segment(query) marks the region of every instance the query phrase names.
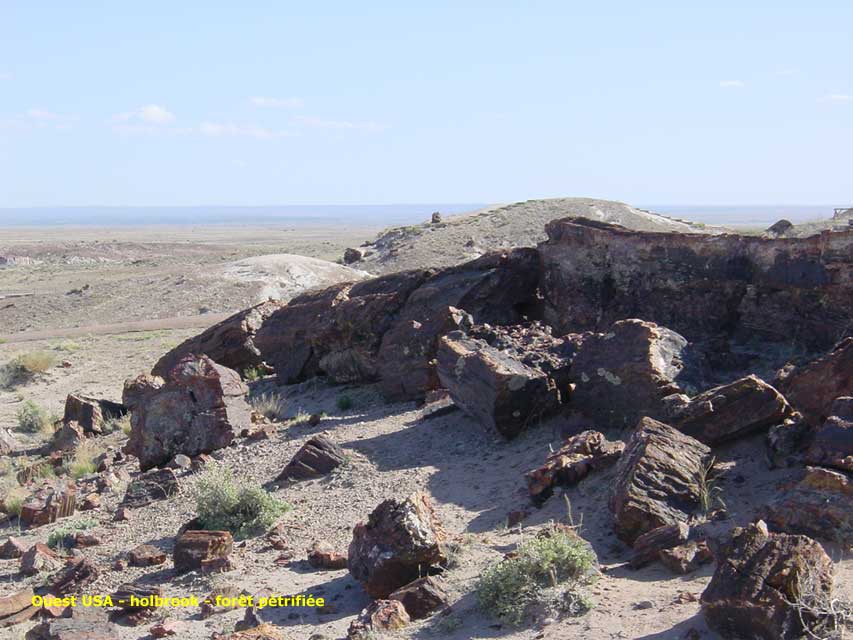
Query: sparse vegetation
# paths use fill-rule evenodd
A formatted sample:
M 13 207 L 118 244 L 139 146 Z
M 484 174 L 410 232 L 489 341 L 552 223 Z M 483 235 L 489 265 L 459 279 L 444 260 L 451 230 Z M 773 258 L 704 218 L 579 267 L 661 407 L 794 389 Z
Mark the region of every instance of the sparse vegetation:
M 300 409 L 295 415 L 288 420 L 288 426 L 295 426 L 307 423 L 312 415 Z
M 131 416 L 129 412 L 124 415 L 111 417 L 103 422 L 102 430 L 106 435 L 121 430 L 125 435 L 129 435 L 131 430 Z
M 92 438 L 81 443 L 76 449 L 72 458 L 67 464 L 67 471 L 70 476 L 76 480 L 81 478 L 96 471 L 95 458 L 104 451 Z
M 217 465 L 208 469 L 198 483 L 197 510 L 199 524 L 206 529 L 231 531 L 235 536 L 245 537 L 250 534 L 266 530 L 284 513 L 290 509 L 290 505 L 273 496 L 257 484 L 249 481 L 235 479 L 231 471 L 226 467 Z
M 509 557 L 486 569 L 482 575 L 477 587 L 477 602 L 483 611 L 509 624 L 521 625 L 531 604 L 545 600 L 543 593 L 549 589 L 556 589 L 559 601 L 573 603 L 573 607 L 562 606 L 561 610 L 579 614 L 588 609 L 590 605 L 583 596 L 577 594 L 577 588 L 588 581 L 595 562 L 595 555 L 586 542 L 569 527 L 553 525 L 534 538 L 519 545 L 514 556 Z
M 796 595 L 793 601 L 786 600 L 787 604 L 796 610 L 803 628 L 809 637 L 815 640 L 824 640 L 828 638 L 843 638 L 844 631 L 853 625 L 853 602 L 833 597 L 821 588 L 821 583 L 813 567 L 808 567 L 804 573 L 797 576 L 796 589 Z
M 350 410 L 354 406 L 354 402 L 351 396 L 345 393 L 339 395 L 336 400 L 336 405 L 339 410 L 344 411 Z
M 23 405 L 17 412 L 18 430 L 27 433 L 42 433 L 49 434 L 53 432 L 52 416 L 42 407 L 36 403 L 30 400 L 26 400 Z
M 286 414 L 288 405 L 286 400 L 276 393 L 266 393 L 250 399 L 250 403 L 254 410 L 264 416 L 268 419 L 276 421 L 281 420 Z
M 46 373 L 55 363 L 54 355 L 46 351 L 34 351 L 19 355 L 0 367 L 0 388 L 8 389 L 24 383 L 35 376 Z
M 716 469 L 716 459 L 712 458 L 710 462 L 701 470 L 698 478 L 699 496 L 699 507 L 702 517 L 706 516 L 716 509 L 725 509 L 726 505 L 721 496 L 722 490 L 718 483 L 719 473 Z
M 254 382 L 264 377 L 264 372 L 262 368 L 258 366 L 252 366 L 246 367 L 243 371 L 243 379 L 249 382 Z
M 66 352 L 71 353 L 80 350 L 81 346 L 80 344 L 72 340 L 64 340 L 54 345 L 52 345 L 52 349 L 56 351 Z
M 79 531 L 87 530 L 97 525 L 97 521 L 91 518 L 87 518 L 71 522 L 67 522 L 53 531 L 48 537 L 47 544 L 51 549 L 62 551 L 72 546 L 74 542 L 74 534 Z

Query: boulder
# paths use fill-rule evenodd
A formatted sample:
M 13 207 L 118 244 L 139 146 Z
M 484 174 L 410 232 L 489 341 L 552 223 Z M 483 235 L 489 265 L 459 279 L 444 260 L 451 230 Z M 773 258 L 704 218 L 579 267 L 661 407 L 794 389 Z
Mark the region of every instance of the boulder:
M 707 474 L 712 462 L 710 449 L 700 442 L 663 423 L 646 417 L 641 419 L 628 441 L 617 465 L 610 503 L 611 510 L 614 515 L 616 534 L 631 546 L 640 535 L 662 526 L 687 522 L 700 505 L 702 494 L 702 480 Z
M 20 558 L 26 550 L 24 544 L 17 538 L 9 536 L 6 541 L 0 548 L 0 559 L 11 559 Z
M 176 539 L 173 552 L 173 559 L 176 573 L 183 573 L 196 570 L 205 571 L 209 566 L 221 564 L 222 560 L 227 560 L 233 546 L 233 538 L 230 532 L 222 531 L 187 530 Z
M 343 449 L 323 435 L 310 438 L 297 452 L 278 477 L 277 481 L 310 479 L 321 477 L 329 473 L 347 460 L 347 455 Z
M 709 626 L 724 637 L 751 638 L 763 640 L 793 640 L 801 638 L 805 631 L 803 621 L 810 632 L 818 634 L 826 628 L 827 620 L 813 617 L 806 611 L 799 612 L 791 603 L 810 597 L 831 598 L 833 581 L 833 563 L 819 544 L 806 536 L 769 533 L 763 520 L 743 528 L 735 529 L 731 544 L 723 551 L 722 557 L 710 582 L 701 596 L 701 606 Z
M 76 504 L 76 487 L 72 484 L 68 484 L 61 481 L 56 481 L 38 490 L 23 503 L 20 515 L 21 521 L 31 526 L 39 526 L 53 522 L 60 518 L 68 517 L 75 512 Z
M 449 607 L 449 597 L 443 580 L 437 576 L 428 576 L 418 579 L 396 590 L 389 595 L 389 600 L 396 600 L 401 602 L 410 618 L 414 620 L 425 618 L 437 610 Z
M 335 550 L 328 542 L 322 541 L 315 541 L 308 550 L 307 559 L 310 565 L 314 568 L 332 570 L 347 568 L 347 556 Z
M 768 464 L 772 468 L 784 468 L 800 464 L 803 459 L 803 455 L 808 444 L 813 435 L 811 426 L 803 418 L 801 414 L 795 412 L 793 416 L 776 425 L 772 426 L 768 429 L 766 440 Z
M 151 545 L 145 544 L 141 544 L 134 548 L 128 552 L 128 560 L 131 566 L 144 567 L 160 565 L 165 563 L 167 558 L 166 553 L 160 549 Z
M 572 406 L 592 420 L 601 428 L 619 429 L 633 425 L 643 416 L 659 419 L 668 419 L 670 412 L 669 405 L 664 399 L 675 394 L 694 391 L 701 383 L 701 365 L 692 348 L 683 337 L 671 330 L 643 320 L 631 319 L 615 322 L 606 333 L 589 335 L 584 339 L 572 364 L 572 377 L 576 385 L 572 398 Z
M 20 562 L 20 572 L 24 575 L 30 576 L 45 572 L 54 571 L 62 565 L 62 561 L 61 557 L 46 545 L 42 543 L 36 543 L 22 554 Z
M 455 404 L 484 425 L 497 431 L 507 438 L 515 437 L 529 426 L 557 411 L 560 406 L 560 394 L 554 381 L 541 371 L 527 366 L 521 362 L 490 346 L 484 341 L 467 337 L 461 332 L 453 332 L 440 339 L 437 357 L 437 371 L 441 385 L 447 389 Z
M 355 526 L 348 554 L 348 568 L 353 577 L 364 585 L 368 593 L 375 598 L 385 598 L 392 592 L 429 572 L 433 567 L 446 561 L 445 544 L 445 534 L 433 510 L 429 497 L 420 491 L 402 500 L 388 499 L 379 504 L 366 521 Z
M 69 561 L 66 566 L 51 576 L 47 582 L 48 592 L 61 596 L 80 593 L 82 589 L 95 581 L 100 576 L 100 570 L 93 561 L 85 557 L 78 556 Z
M 587 476 L 590 472 L 608 467 L 616 463 L 624 449 L 624 443 L 620 441 L 610 442 L 600 432 L 589 430 L 575 435 L 566 440 L 559 450 L 549 455 L 542 466 L 527 473 L 526 478 L 529 494 L 535 503 L 541 503 L 552 495 L 555 486 L 572 486 Z
M 178 482 L 175 473 L 170 469 L 152 469 L 141 474 L 129 484 L 121 505 L 130 508 L 139 508 L 160 500 L 166 499 L 178 492 Z
M 50 447 L 51 451 L 56 451 L 66 453 L 73 452 L 86 438 L 83 428 L 76 422 L 64 422 L 54 433 L 51 439 Z
M 359 261 L 363 259 L 365 253 L 361 250 L 356 248 L 348 248 L 344 251 L 343 258 L 343 262 L 348 265 Z
M 160 358 L 153 368 L 151 374 L 165 379 L 174 367 L 183 359 L 190 354 L 207 356 L 218 364 L 242 373 L 247 369 L 261 365 L 264 360 L 261 353 L 254 343 L 255 334 L 269 316 L 285 304 L 278 301 L 267 301 L 236 314 L 211 327 L 200 334 L 185 341 Z
M 849 545 L 853 543 L 853 482 L 849 474 L 817 467 L 807 467 L 802 478 L 768 505 L 765 510 L 766 521 L 771 527 L 788 533 L 801 534 Z
M 831 414 L 817 430 L 811 444 L 804 457 L 807 463 L 831 467 L 853 473 L 853 397 L 840 397 L 835 400 L 829 412 Z
M 347 636 L 347 640 L 371 640 L 386 632 L 399 630 L 409 624 L 411 620 L 402 603 L 396 600 L 385 600 L 379 599 L 368 605 L 350 625 Z
M 789 220 L 785 219 L 781 219 L 766 229 L 765 232 L 768 235 L 777 237 L 785 235 L 794 225 Z
M 77 423 L 85 433 L 101 433 L 104 422 L 124 416 L 127 412 L 126 407 L 122 404 L 101 399 L 74 394 L 69 394 L 66 399 L 63 419 L 63 423 Z
M 793 413 L 785 398 L 775 388 L 752 374 L 731 383 L 710 389 L 693 398 L 672 420 L 672 424 L 681 431 L 706 444 L 714 445 L 741 437 L 781 423 Z
M 133 378 L 129 379 L 125 381 L 122 395 L 122 403 L 131 411 L 142 403 L 146 397 L 159 390 L 164 385 L 164 381 L 161 377 L 145 374 L 141 374 Z
M 830 414 L 832 405 L 837 397 L 853 396 L 853 337 L 847 337 L 836 345 L 828 354 L 785 373 L 776 385 L 795 409 L 799 411 L 814 425 L 820 425 Z
M 159 387 L 148 379 L 136 379 L 126 384 L 126 395 L 131 397 L 132 429 L 125 451 L 137 457 L 143 471 L 166 464 L 177 454 L 193 456 L 229 446 L 239 432 L 241 427 L 250 424 L 251 409 L 245 399 L 248 389 L 236 372 L 213 362 L 209 357 L 189 355 L 182 359 L 170 372 L 165 384 Z

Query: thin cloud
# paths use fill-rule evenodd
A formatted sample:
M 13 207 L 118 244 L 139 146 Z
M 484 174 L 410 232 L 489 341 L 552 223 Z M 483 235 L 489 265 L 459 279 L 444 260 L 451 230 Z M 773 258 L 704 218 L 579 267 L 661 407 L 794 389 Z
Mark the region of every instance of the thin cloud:
M 292 132 L 280 130 L 274 130 L 251 124 L 243 124 L 204 122 L 200 124 L 198 131 L 203 135 L 211 137 L 245 137 L 257 139 L 270 139 L 294 136 Z
M 845 103 L 853 101 L 853 95 L 841 94 L 828 94 L 820 99 L 821 102 Z
M 298 124 L 312 128 L 347 130 L 365 130 L 373 132 L 383 131 L 388 126 L 373 122 L 358 122 L 343 120 L 331 120 L 310 116 L 300 116 L 294 119 Z
M 788 67 L 782 68 L 777 70 L 774 75 L 779 76 L 790 76 L 797 75 L 800 71 L 800 69 L 796 67 Z
M 299 108 L 303 106 L 303 100 L 299 98 L 295 97 L 280 98 L 255 96 L 250 98 L 249 101 L 253 106 L 265 108 Z
M 78 119 L 77 116 L 60 114 L 51 111 L 43 108 L 30 108 L 25 115 L 28 123 L 39 128 L 43 128 L 50 127 L 59 130 L 66 130 L 71 128 L 71 124 Z
M 13 77 L 12 73 L 4 71 L 0 71 L 0 81 L 2 81 L 11 80 Z
M 746 86 L 744 82 L 740 80 L 724 80 L 719 82 L 719 87 L 729 89 L 734 88 L 742 88 Z
M 118 114 L 112 118 L 113 121 L 120 122 L 139 122 L 151 125 L 166 125 L 176 121 L 176 116 L 165 108 L 159 105 L 151 104 L 139 108 L 129 112 Z

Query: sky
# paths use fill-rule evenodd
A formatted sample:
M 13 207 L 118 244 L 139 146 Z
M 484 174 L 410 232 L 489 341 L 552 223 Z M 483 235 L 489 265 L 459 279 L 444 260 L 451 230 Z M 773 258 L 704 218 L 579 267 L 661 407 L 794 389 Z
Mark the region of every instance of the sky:
M 853 204 L 853 38 L 853 2 L 833 2 L 676 2 L 472 1 L 246 2 L 89 2 L 0 0 L 0 206 L 356 204 L 438 202 L 504 202 L 544 197 L 587 196 L 654 204 Z

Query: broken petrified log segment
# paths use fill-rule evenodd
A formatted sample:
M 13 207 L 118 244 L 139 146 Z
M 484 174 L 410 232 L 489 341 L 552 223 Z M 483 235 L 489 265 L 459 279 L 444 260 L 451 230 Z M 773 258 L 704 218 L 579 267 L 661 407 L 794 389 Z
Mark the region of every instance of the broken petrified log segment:
M 783 393 L 794 408 L 802 413 L 813 425 L 820 425 L 830 414 L 832 405 L 837 397 L 853 396 L 853 337 L 847 337 L 836 345 L 829 353 L 815 360 L 787 372 L 777 383 L 777 387 Z
M 34 593 L 32 588 L 24 588 L 22 590 L 0 598 L 0 619 L 7 618 L 16 614 L 32 606 L 32 600 Z M 1 619 L 0 626 L 3 626 Z
M 224 531 L 187 530 L 177 538 L 173 552 L 173 559 L 176 573 L 183 573 L 195 570 L 204 570 L 206 566 L 221 560 L 227 559 L 233 547 L 233 538 L 230 532 Z
M 117 626 L 108 621 L 106 613 L 102 608 L 79 607 L 70 607 L 70 617 L 65 617 L 45 620 L 29 631 L 26 636 L 26 640 L 119 640 L 119 632 Z
M 619 429 L 632 426 L 643 416 L 664 420 L 668 418 L 671 410 L 665 398 L 697 389 L 702 384 L 701 361 L 685 339 L 673 331 L 650 322 L 634 319 L 617 321 L 603 334 L 593 334 L 585 337 L 572 364 L 572 377 L 576 387 L 572 395 L 572 406 L 603 428 Z
M 541 503 L 552 495 L 554 486 L 572 486 L 581 480 L 594 470 L 598 470 L 614 465 L 621 455 L 625 446 L 622 441 L 609 442 L 601 432 L 588 430 L 571 437 L 555 452 L 548 456 L 542 466 L 527 473 L 526 477 L 529 493 L 534 502 Z
M 710 389 L 697 396 L 673 418 L 672 424 L 681 431 L 704 443 L 712 445 L 738 438 L 781 423 L 793 413 L 785 398 L 775 388 L 753 375 L 751 375 L 727 384 Z
M 143 567 L 159 565 L 165 563 L 167 558 L 165 552 L 151 545 L 145 544 L 137 546 L 128 553 L 128 559 L 131 566 Z
M 770 468 L 783 468 L 798 465 L 802 463 L 806 447 L 813 435 L 812 428 L 799 413 L 795 413 L 792 417 L 787 419 L 780 424 L 770 427 L 767 433 L 766 441 L 768 461 Z
M 85 557 L 75 557 L 67 565 L 49 578 L 47 585 L 49 592 L 61 596 L 80 593 L 82 589 L 95 581 L 100 576 L 100 571 L 96 564 L 90 559 Z
M 415 620 L 425 618 L 434 612 L 449 606 L 449 596 L 446 590 L 444 582 L 439 576 L 428 576 L 418 579 L 396 590 L 389 595 L 389 599 L 400 601 L 411 619 Z
M 734 532 L 732 542 L 724 552 L 713 577 L 701 597 L 702 609 L 710 627 L 725 637 L 745 637 L 766 640 L 796 640 L 804 635 L 804 621 L 811 632 L 822 638 L 821 631 L 828 630 L 828 618 L 813 618 L 807 610 L 800 611 L 792 604 L 807 593 L 817 599 L 826 598 L 828 602 L 832 594 L 833 576 L 833 564 L 819 543 L 805 536 L 769 533 L 764 522 L 758 521 Z
M 153 378 L 138 378 L 126 383 L 125 396 L 132 409 L 131 432 L 125 451 L 138 457 L 142 471 L 167 464 L 177 453 L 192 456 L 222 448 L 230 444 L 243 426 L 249 425 L 251 409 L 244 398 L 248 389 L 235 371 L 218 365 L 206 356 L 189 356 L 182 359 L 171 371 L 165 385 L 159 386 Z
M 139 508 L 159 500 L 163 500 L 175 494 L 178 489 L 178 482 L 175 473 L 170 469 L 152 469 L 143 473 L 131 482 L 128 486 L 121 505 L 130 508 Z
M 661 551 L 681 545 L 688 541 L 691 528 L 684 522 L 678 522 L 673 524 L 665 525 L 651 530 L 636 538 L 633 545 L 634 553 L 630 561 L 631 568 L 638 569 L 659 559 Z
M 22 554 L 20 564 L 20 572 L 24 575 L 31 576 L 40 573 L 53 571 L 60 567 L 62 563 L 61 557 L 46 545 L 42 543 L 36 543 Z
M 790 533 L 803 534 L 848 545 L 853 543 L 853 482 L 848 474 L 818 467 L 807 467 L 804 476 L 796 484 L 773 500 L 766 508 L 766 518 L 769 525 L 775 529 Z
M 353 577 L 362 583 L 373 598 L 385 598 L 392 592 L 429 572 L 434 567 L 446 561 L 445 545 L 445 534 L 433 510 L 429 497 L 420 491 L 401 501 L 393 499 L 382 501 L 370 515 L 366 523 L 362 522 L 355 526 L 348 554 L 348 568 Z
M 659 527 L 688 521 L 692 513 L 699 507 L 702 493 L 702 479 L 706 477 L 712 461 L 710 450 L 707 446 L 671 427 L 650 418 L 642 418 L 628 440 L 617 465 L 610 504 L 614 517 L 616 534 L 625 542 L 632 545 L 639 536 Z
M 23 543 L 17 538 L 10 536 L 2 546 L 0 546 L 0 559 L 12 559 L 19 558 L 22 556 L 26 549 Z
M 73 394 L 69 394 L 66 399 L 62 422 L 66 424 L 76 421 L 85 433 L 100 433 L 105 422 L 124 416 L 127 412 L 127 408 L 122 404 L 102 399 Z
M 314 568 L 332 570 L 347 568 L 347 556 L 335 550 L 328 542 L 322 541 L 315 541 L 308 550 L 307 559 L 310 565 Z
M 454 402 L 470 415 L 488 427 L 495 429 L 507 438 L 512 438 L 537 421 L 557 411 L 560 406 L 560 396 L 555 382 L 542 372 L 527 366 L 480 340 L 468 338 L 460 332 L 455 332 L 441 338 L 437 359 L 437 372 L 442 385 L 447 388 Z
M 310 439 L 301 447 L 278 477 L 277 481 L 307 479 L 320 477 L 326 475 L 346 461 L 346 453 L 336 444 L 324 436 L 315 436 Z
M 79 445 L 83 443 L 86 438 L 82 427 L 75 422 L 66 422 L 56 430 L 51 438 L 50 445 L 50 450 L 53 452 L 69 453 L 75 451 Z
M 830 410 L 830 416 L 816 432 L 811 445 L 804 456 L 807 463 L 831 467 L 848 472 L 853 472 L 853 397 L 839 397 L 833 404 Z
M 387 632 L 401 629 L 410 623 L 411 619 L 402 603 L 396 600 L 379 599 L 368 605 L 350 625 L 347 636 L 347 640 L 369 640 Z
M 68 517 L 75 512 L 76 504 L 76 486 L 57 481 L 44 487 L 28 498 L 23 504 L 20 515 L 20 520 L 31 526 L 39 526 L 53 522 L 60 518 Z
M 161 357 L 152 369 L 152 374 L 164 378 L 168 377 L 169 372 L 184 358 L 190 354 L 205 355 L 218 364 L 242 373 L 248 368 L 260 365 L 264 361 L 261 353 L 254 343 L 255 334 L 267 318 L 285 304 L 281 301 L 267 301 L 236 314 L 211 327 L 200 334 L 188 339 Z

